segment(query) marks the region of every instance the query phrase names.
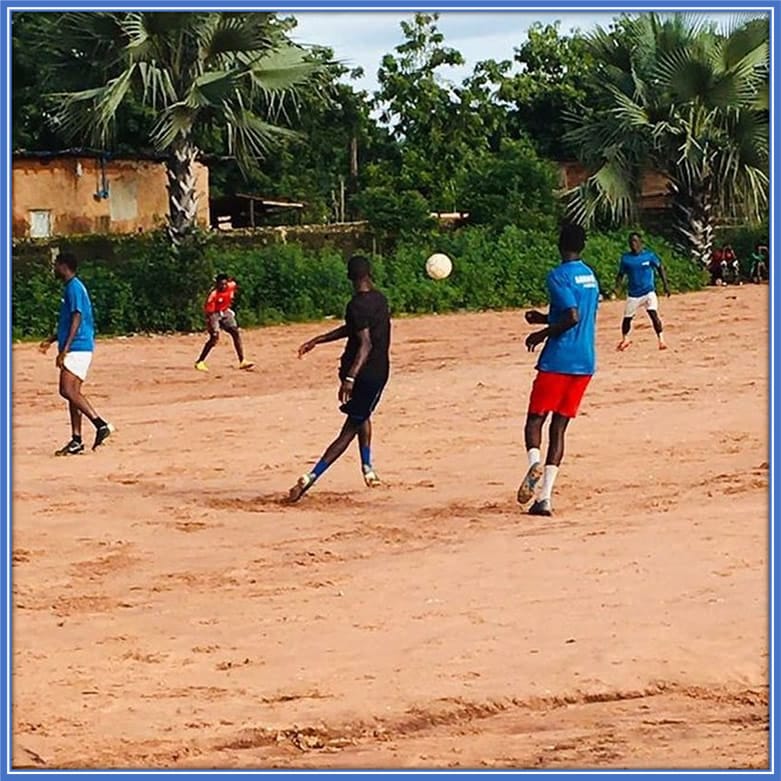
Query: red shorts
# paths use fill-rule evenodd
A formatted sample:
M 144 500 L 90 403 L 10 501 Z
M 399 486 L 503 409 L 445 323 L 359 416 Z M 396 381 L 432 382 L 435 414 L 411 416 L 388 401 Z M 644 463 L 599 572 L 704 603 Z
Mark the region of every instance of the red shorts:
M 591 375 L 576 375 L 539 371 L 533 383 L 529 401 L 528 414 L 544 415 L 550 412 L 557 413 L 568 418 L 576 417 L 582 398 L 591 379 Z

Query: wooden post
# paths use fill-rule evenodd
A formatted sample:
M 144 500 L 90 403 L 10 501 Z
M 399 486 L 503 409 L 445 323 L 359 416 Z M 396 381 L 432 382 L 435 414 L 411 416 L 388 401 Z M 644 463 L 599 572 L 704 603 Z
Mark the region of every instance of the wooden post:
M 250 220 L 252 229 L 255 229 L 255 225 L 254 204 L 254 199 L 250 197 Z

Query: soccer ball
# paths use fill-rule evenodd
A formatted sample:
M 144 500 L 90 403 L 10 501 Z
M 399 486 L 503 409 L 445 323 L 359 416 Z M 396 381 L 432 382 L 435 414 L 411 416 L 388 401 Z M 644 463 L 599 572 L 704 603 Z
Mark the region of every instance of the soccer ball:
M 453 268 L 451 259 L 446 255 L 442 253 L 433 253 L 427 260 L 425 266 L 426 272 L 431 279 L 440 280 L 447 278 L 450 274 Z

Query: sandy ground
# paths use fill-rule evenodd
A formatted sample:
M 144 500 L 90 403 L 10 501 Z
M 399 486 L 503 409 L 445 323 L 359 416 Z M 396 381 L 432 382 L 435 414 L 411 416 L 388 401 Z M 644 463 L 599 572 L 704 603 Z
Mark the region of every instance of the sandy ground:
M 297 507 L 283 506 L 279 498 L 328 443 L 340 424 L 334 374 L 340 346 L 325 346 L 298 362 L 294 348 L 325 326 L 313 324 L 244 332 L 255 372 L 238 372 L 228 342 L 218 345 L 206 376 L 191 369 L 202 335 L 101 341 L 87 391 L 119 432 L 101 451 L 67 459 L 51 456 L 69 434 L 65 408 L 57 396 L 53 352 L 44 359 L 31 344 L 14 347 L 13 688 L 13 762 L 16 767 L 441 767 L 445 768 L 768 767 L 768 289 L 750 286 L 662 299 L 670 350 L 660 354 L 644 317 L 628 354 L 615 353 L 621 302 L 605 303 L 599 316 L 600 370 L 570 431 L 552 519 L 529 518 L 513 501 L 526 464 L 521 431 L 534 360 L 521 343 L 528 330 L 518 311 L 396 320 L 393 379 L 375 418 L 375 463 L 386 485 L 373 491 L 363 487 L 356 452 L 350 451 Z

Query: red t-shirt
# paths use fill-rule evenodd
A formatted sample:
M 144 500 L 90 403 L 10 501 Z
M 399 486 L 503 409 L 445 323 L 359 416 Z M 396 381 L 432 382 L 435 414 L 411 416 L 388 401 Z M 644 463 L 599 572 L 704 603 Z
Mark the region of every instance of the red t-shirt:
M 216 313 L 225 311 L 231 307 L 236 292 L 237 284 L 235 281 L 229 281 L 223 291 L 216 290 L 216 288 L 211 291 L 206 300 L 205 307 L 205 312 L 208 314 Z

